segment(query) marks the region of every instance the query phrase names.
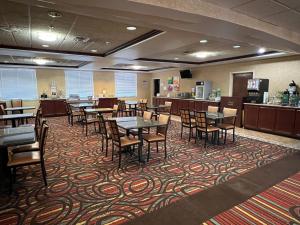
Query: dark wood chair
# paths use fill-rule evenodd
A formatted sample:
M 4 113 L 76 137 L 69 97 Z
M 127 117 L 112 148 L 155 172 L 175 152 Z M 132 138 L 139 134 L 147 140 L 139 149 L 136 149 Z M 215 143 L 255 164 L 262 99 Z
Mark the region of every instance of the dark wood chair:
M 109 123 L 112 139 L 112 160 L 113 162 L 114 154 L 114 148 L 117 147 L 118 149 L 119 158 L 119 162 L 118 166 L 120 169 L 121 163 L 121 155 L 124 150 L 129 148 L 129 147 L 133 146 L 133 147 L 139 144 L 140 144 L 140 140 L 137 140 L 139 139 L 133 137 L 131 138 L 127 136 L 123 137 L 121 137 L 117 123 L 115 120 L 110 120 Z
M 195 120 L 191 118 L 191 115 L 190 110 L 186 109 L 180 109 L 181 123 L 181 137 L 182 139 L 183 129 L 184 128 L 188 128 L 189 130 L 189 142 L 191 139 L 192 136 L 193 138 L 193 129 L 196 128 L 196 124 Z
M 164 123 L 167 125 L 165 126 L 161 126 L 157 127 L 156 133 L 154 134 L 151 133 L 143 135 L 143 139 L 148 143 L 148 150 L 147 161 L 149 161 L 150 157 L 150 144 L 152 143 L 156 143 L 156 148 L 158 153 L 158 143 L 163 142 L 164 142 L 165 158 L 167 157 L 167 146 L 166 148 L 167 141 L 166 143 L 168 127 L 170 120 L 170 116 L 161 114 L 158 119 L 160 123 Z
M 15 153 L 9 149 L 8 150 L 8 160 L 7 167 L 14 172 L 10 174 L 10 192 L 11 194 L 12 190 L 13 181 L 15 181 L 16 173 L 16 168 L 21 167 L 27 166 L 29 165 L 40 164 L 44 181 L 45 186 L 47 186 L 46 172 L 44 159 L 45 147 L 48 130 L 49 128 L 47 124 L 43 124 L 42 130 L 41 139 L 39 143 L 39 150 L 37 151 L 29 151 L 17 153 Z
M 222 137 L 223 135 L 223 131 L 225 131 L 224 141 L 224 145 L 226 143 L 227 133 L 228 130 L 233 130 L 233 142 L 235 142 L 235 125 L 236 121 L 237 109 L 229 108 L 224 107 L 223 112 L 225 118 L 224 118 L 222 123 L 218 124 L 218 127 L 221 129 L 222 133 Z
M 41 108 L 39 107 L 35 115 L 35 119 L 34 124 L 24 124 L 19 126 L 22 127 L 33 126 L 35 131 L 37 141 L 38 140 L 39 140 L 40 135 L 39 135 L 41 127 L 41 123 L 42 117 L 41 112 Z
M 101 141 L 102 145 L 101 149 L 103 153 L 104 149 L 104 145 L 105 147 L 105 155 L 107 158 L 108 154 L 108 144 L 109 140 L 112 140 L 112 136 L 108 126 L 107 128 L 106 124 L 109 122 L 104 119 L 103 115 L 100 115 L 98 116 L 99 120 L 99 132 L 101 136 Z M 121 137 L 125 136 L 125 134 L 121 132 L 119 132 L 119 134 Z
M 207 112 L 210 113 L 217 113 L 219 111 L 219 107 L 217 106 L 208 106 L 208 108 Z M 207 121 L 209 125 L 216 125 L 214 120 L 212 120 L 208 119 Z
M 113 107 L 112 117 L 118 117 L 119 109 L 119 108 L 118 104 L 114 104 Z
M 148 111 L 144 111 L 143 116 L 144 119 L 147 120 L 151 120 L 152 118 L 153 112 Z M 130 134 L 134 136 L 138 136 L 138 129 L 131 129 L 130 132 Z M 150 131 L 150 128 L 144 128 L 143 131 L 143 133 L 147 133 L 147 135 Z
M 132 116 L 133 112 L 133 110 L 132 109 L 128 109 L 126 106 L 126 104 L 124 100 L 119 100 L 118 105 L 119 114 L 123 117 L 124 116 Z
M 10 124 L 9 126 L 6 120 L 0 123 L 3 123 L 1 124 L 0 125 L 0 129 L 3 128 L 1 129 L 6 128 L 10 128 L 11 126 Z M 3 104 L 0 104 L 0 115 L 6 115 L 7 113 L 5 110 L 5 108 Z
M 97 133 L 96 125 L 99 124 L 99 119 L 97 117 L 93 117 L 96 115 L 94 114 L 89 115 L 85 112 L 84 108 L 80 108 L 80 111 L 83 116 L 81 117 L 81 121 L 83 129 L 83 133 L 85 129 L 85 131 L 86 137 L 88 133 L 88 126 L 91 124 L 95 125 L 94 126 L 95 133 L 96 131 Z
M 164 103 L 165 107 L 159 108 L 158 109 L 158 114 L 161 115 L 159 114 L 171 115 L 172 106 L 172 102 L 167 101 Z
M 219 144 L 219 128 L 213 126 L 208 124 L 208 121 L 206 116 L 206 112 L 195 112 L 196 131 L 196 135 L 195 144 L 199 138 L 199 133 L 202 140 L 202 133 L 205 133 L 205 141 L 204 146 L 206 147 L 207 142 L 209 133 L 213 134 L 212 135 L 212 142 L 215 135 Z
M 68 119 L 69 124 L 71 124 L 73 126 L 74 117 L 77 118 L 77 121 L 81 121 L 83 115 L 81 111 L 79 110 L 74 110 L 70 104 L 68 103 L 66 103 L 66 104 Z
M 140 102 L 137 108 L 137 116 L 143 116 L 145 110 L 146 112 L 147 110 L 147 103 L 141 102 Z

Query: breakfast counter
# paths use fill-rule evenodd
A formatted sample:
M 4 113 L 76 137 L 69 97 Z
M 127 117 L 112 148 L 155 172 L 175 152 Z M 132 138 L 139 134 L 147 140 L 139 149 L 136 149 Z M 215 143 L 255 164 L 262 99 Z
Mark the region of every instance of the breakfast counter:
M 261 131 L 280 135 L 297 138 L 300 138 L 300 107 L 286 106 L 268 104 L 264 104 L 244 103 L 244 127 L 248 129 L 258 130 Z

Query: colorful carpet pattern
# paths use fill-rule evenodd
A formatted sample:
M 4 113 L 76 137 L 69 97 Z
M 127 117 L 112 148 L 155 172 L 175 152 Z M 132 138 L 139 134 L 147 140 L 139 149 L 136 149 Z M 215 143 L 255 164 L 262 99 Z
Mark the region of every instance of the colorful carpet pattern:
M 237 137 L 237 142 L 216 146 L 210 145 L 205 149 L 202 144 L 198 145 L 188 141 L 187 134 L 181 140 L 179 123 L 175 122 L 171 123 L 167 142 L 168 156 L 165 161 L 162 145 L 158 154 L 154 148 L 151 154 L 150 162 L 140 166 L 135 158 L 129 155 L 123 155 L 122 168 L 118 170 L 118 160 L 111 161 L 111 154 L 107 158 L 101 150 L 100 136 L 90 133 L 87 138 L 79 125 L 69 126 L 65 118 L 49 118 L 48 123 L 50 127 L 46 148 L 46 164 L 48 187 L 44 187 L 39 166 L 34 166 L 17 170 L 17 181 L 14 187 L 14 194 L 10 197 L 5 193 L 0 194 L 0 224 L 120 224 L 170 204 L 183 198 L 229 180 L 248 171 L 272 162 L 285 156 L 293 154 L 295 150 L 280 146 L 241 137 Z M 93 131 L 92 125 L 89 130 Z
M 270 224 L 275 225 L 284 225 L 282 224 L 299 225 L 300 223 L 300 171 L 297 174 L 289 178 L 270 188 L 262 193 L 251 198 L 245 202 L 241 204 L 236 206 L 231 209 L 216 216 L 208 221 L 202 224 L 204 225 L 216 225 L 225 224 L 246 225 L 259 224 L 266 225 Z

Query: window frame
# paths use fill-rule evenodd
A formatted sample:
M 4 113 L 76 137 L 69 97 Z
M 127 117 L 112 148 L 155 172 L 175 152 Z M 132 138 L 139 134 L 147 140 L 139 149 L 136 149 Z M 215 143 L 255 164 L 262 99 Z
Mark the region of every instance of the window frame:
M 118 71 L 114 73 L 115 83 L 115 96 L 119 98 L 136 98 L 138 94 L 138 74 L 135 72 L 128 72 Z M 132 95 L 119 95 L 118 90 L 121 87 L 118 87 L 118 82 L 121 82 L 122 80 L 118 81 L 118 76 L 130 76 L 134 76 L 135 78 L 135 86 L 134 84 L 135 90 L 133 91 L 136 92 Z M 126 91 L 122 90 L 120 92 L 124 93 Z M 129 93 L 133 93 L 134 92 L 129 92 Z M 123 81 L 124 81 L 124 77 L 123 77 Z M 128 85 L 127 88 L 129 88 Z

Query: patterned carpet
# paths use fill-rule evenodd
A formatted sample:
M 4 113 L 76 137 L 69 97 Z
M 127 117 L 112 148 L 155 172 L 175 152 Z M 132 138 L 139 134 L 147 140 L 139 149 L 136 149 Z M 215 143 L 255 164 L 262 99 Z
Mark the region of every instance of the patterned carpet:
M 171 203 L 240 175 L 248 171 L 264 165 L 283 157 L 292 154 L 295 150 L 254 140 L 241 137 L 237 137 L 236 143 L 230 143 L 226 145 L 214 146 L 209 145 L 207 149 L 187 141 L 187 134 L 181 141 L 179 123 L 173 121 L 170 127 L 168 138 L 168 157 L 165 161 L 162 148 L 158 154 L 153 149 L 150 162 L 145 165 L 139 165 L 131 155 L 123 156 L 122 168 L 118 169 L 117 158 L 113 163 L 110 156 L 106 158 L 100 149 L 100 139 L 95 133 L 85 137 L 80 126 L 69 127 L 65 118 L 48 118 L 50 129 L 46 149 L 46 166 L 48 178 L 48 188 L 44 187 L 39 166 L 17 170 L 17 181 L 14 187 L 15 193 L 10 197 L 6 194 L 0 194 L 0 224 L 97 224 L 119 224 L 165 206 Z M 90 130 L 94 130 L 91 125 Z
M 236 206 L 231 209 L 216 216 L 208 221 L 202 224 L 204 225 L 209 225 L 232 224 L 238 225 L 257 224 L 279 224 L 277 225 L 288 224 L 293 225 L 300 224 L 300 171 L 297 174 L 289 178 L 270 188 L 262 193 L 251 198 L 245 202 L 241 204 Z

